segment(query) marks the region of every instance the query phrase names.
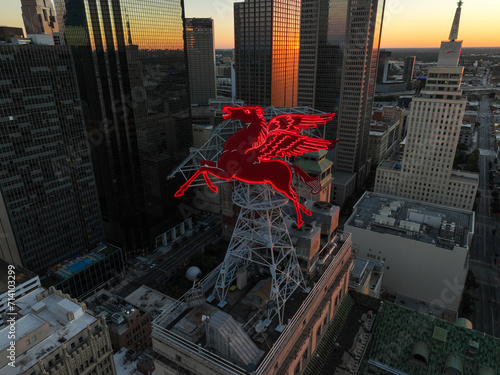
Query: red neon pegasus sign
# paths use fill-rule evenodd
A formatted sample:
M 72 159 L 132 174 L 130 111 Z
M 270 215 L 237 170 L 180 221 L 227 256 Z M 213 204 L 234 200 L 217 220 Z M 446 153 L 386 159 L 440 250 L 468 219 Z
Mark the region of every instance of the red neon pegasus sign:
M 275 158 L 298 156 L 309 152 L 327 148 L 338 140 L 334 141 L 310 137 L 299 133 L 304 129 L 312 129 L 331 120 L 334 114 L 316 115 L 309 115 L 289 114 L 276 116 L 267 123 L 263 115 L 263 109 L 257 106 L 249 107 L 233 107 L 225 106 L 223 118 L 228 119 L 239 120 L 247 125 L 235 133 L 225 142 L 221 156 L 216 162 L 207 160 L 201 161 L 201 167 L 179 189 L 175 194 L 176 197 L 182 196 L 193 181 L 202 173 L 208 187 L 215 192 L 219 191 L 210 179 L 209 175 L 228 181 L 234 179 L 248 183 L 257 184 L 269 183 L 274 189 L 288 197 L 294 204 L 297 217 L 297 226 L 301 227 L 303 223 L 301 211 L 310 216 L 311 212 L 298 201 L 298 196 L 295 190 L 291 185 L 292 179 L 292 169 L 300 180 L 309 186 L 313 194 L 317 194 L 321 187 L 320 183 L 309 175 L 299 167 Z

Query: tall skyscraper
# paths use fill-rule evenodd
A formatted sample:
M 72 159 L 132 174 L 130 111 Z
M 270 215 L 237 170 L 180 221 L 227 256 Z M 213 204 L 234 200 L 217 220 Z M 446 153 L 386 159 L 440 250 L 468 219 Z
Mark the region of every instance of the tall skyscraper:
M 459 2 L 448 41 L 441 43 L 437 65 L 429 69 L 425 87 L 418 96 L 413 99 L 408 121 L 406 144 L 401 164 L 389 163 L 380 164 L 377 171 L 374 191 L 381 193 L 466 209 L 472 209 L 478 185 L 478 177 L 476 173 L 456 171 L 452 170 L 453 162 L 458 141 L 467 99 L 463 97 L 460 86 L 464 68 L 458 65 L 461 49 L 462 41 L 457 41 L 458 29 L 461 10 L 461 2 Z
M 338 113 L 326 130 L 327 138 L 337 138 L 341 140 L 336 147 L 336 155 L 335 170 L 340 172 L 357 173 L 358 183 L 362 183 L 366 172 L 368 141 L 379 51 L 380 38 L 385 0 L 302 0 L 300 64 L 299 62 L 298 106 L 310 106 L 322 111 Z
M 389 70 L 389 58 L 391 57 L 392 51 L 382 50 L 379 53 L 379 59 L 377 73 L 377 78 L 376 83 L 386 83 L 387 81 L 388 74 Z
M 234 3 L 236 97 L 251 105 L 285 107 L 295 107 L 297 103 L 297 94 L 300 24 L 300 0 L 247 0 L 243 3 Z
M 208 18 L 189 18 L 185 20 L 186 45 L 188 60 L 188 65 L 190 89 L 191 104 L 204 105 L 208 105 L 209 99 L 216 99 L 215 51 L 214 46 L 213 19 Z
M 407 89 L 411 89 L 412 87 L 412 82 L 415 64 L 416 58 L 416 56 L 406 56 L 404 60 L 403 80 L 405 81 L 407 85 Z
M 95 184 L 83 120 L 83 113 L 70 49 L 64 46 L 10 45 L 0 45 L 0 76 L 4 77 L 0 86 L 0 165 L 0 257 L 8 262 L 21 265 L 35 272 L 43 273 L 50 267 L 77 254 L 93 248 L 104 238 Z
M 56 9 L 64 20 L 65 42 L 71 46 L 74 53 L 88 132 L 92 146 L 92 158 L 107 240 L 125 249 L 125 254 L 152 248 L 156 238 L 183 219 L 178 208 L 182 201 L 173 199 L 174 193 L 181 183 L 179 179 L 167 180 L 168 175 L 187 155 L 192 142 L 188 75 L 184 40 L 183 1 L 172 1 L 165 4 L 152 0 L 139 1 L 123 0 L 97 2 L 90 0 L 56 0 Z
M 27 35 L 34 34 L 48 34 L 52 35 L 55 44 L 60 44 L 59 31 L 58 23 L 56 21 L 55 12 L 51 0 L 21 0 L 22 15 Z

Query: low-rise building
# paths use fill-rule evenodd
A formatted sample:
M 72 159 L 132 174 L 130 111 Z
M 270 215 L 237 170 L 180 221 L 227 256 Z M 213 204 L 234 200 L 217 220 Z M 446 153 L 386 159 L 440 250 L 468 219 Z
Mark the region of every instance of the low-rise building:
M 151 346 L 151 316 L 148 312 L 128 303 L 122 298 L 111 293 L 105 290 L 102 290 L 91 298 L 86 301 L 89 308 L 98 317 L 105 316 L 108 325 L 111 342 L 114 350 L 117 351 L 124 347 L 136 351 L 141 351 Z
M 349 289 L 361 293 L 369 295 L 376 298 L 379 298 L 381 293 L 384 268 L 384 261 L 374 261 L 358 257 L 354 259 L 349 282 Z
M 459 144 L 462 144 L 470 148 L 473 144 L 473 140 L 474 128 L 473 124 L 467 123 L 462 123 L 461 129 L 459 137 Z
M 38 289 L 41 287 L 39 276 L 23 267 L 12 265 L 0 259 L 0 328 L 5 325 L 3 317 L 7 311 L 8 307 L 14 304 L 16 300 L 33 291 Z
M 153 320 L 159 315 L 174 304 L 176 303 L 176 300 L 154 289 L 144 285 L 132 293 L 125 297 L 125 301 L 132 306 L 136 306 L 144 311 L 148 312 Z
M 355 191 L 356 185 L 356 173 L 334 172 L 333 175 L 333 180 L 331 184 L 331 202 L 337 205 L 342 207 L 346 199 Z
M 400 141 L 400 120 L 395 119 L 387 122 L 372 122 L 370 128 L 369 136 L 368 153 L 374 163 L 378 164 L 387 156 L 396 149 Z
M 85 305 L 53 288 L 36 295 L 30 293 L 16 301 L 19 311 L 14 315 L 8 315 L 15 318 L 15 325 L 9 325 L 0 331 L 0 375 L 24 374 L 29 375 L 45 375 L 50 373 L 54 375 L 109 374 L 116 374 L 112 347 L 107 325 L 104 318 L 100 319 L 88 313 Z M 14 331 L 15 338 L 10 337 Z M 12 351 L 14 359 L 10 359 Z
M 357 249 L 359 257 L 375 261 L 384 261 L 385 268 L 382 286 L 386 292 L 395 296 L 399 293 L 457 311 L 459 306 L 468 268 L 470 246 L 474 232 L 474 212 L 470 211 L 374 193 L 366 192 L 356 204 L 352 214 L 345 224 L 345 230 L 353 234 L 353 244 Z

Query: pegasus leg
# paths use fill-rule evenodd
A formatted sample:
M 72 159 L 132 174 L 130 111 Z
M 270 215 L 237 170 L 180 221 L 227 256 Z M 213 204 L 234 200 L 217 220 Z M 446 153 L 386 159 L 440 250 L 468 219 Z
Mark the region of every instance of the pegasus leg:
M 203 176 L 205 181 L 207 185 L 210 189 L 211 190 L 215 193 L 219 192 L 218 191 L 218 189 L 212 182 L 209 178 L 208 175 L 207 171 L 203 172 Z
M 176 197 L 182 196 L 188 188 L 193 181 L 202 173 L 201 167 L 200 169 L 196 171 L 194 175 L 187 180 L 177 191 L 174 195 Z

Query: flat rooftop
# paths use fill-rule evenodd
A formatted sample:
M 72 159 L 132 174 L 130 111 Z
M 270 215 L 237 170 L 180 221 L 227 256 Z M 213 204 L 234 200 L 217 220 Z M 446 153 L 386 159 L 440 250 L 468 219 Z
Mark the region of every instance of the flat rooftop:
M 130 304 L 138 307 L 145 311 L 149 312 L 152 319 L 156 318 L 159 315 L 164 311 L 170 308 L 176 301 L 176 300 L 159 292 L 156 290 L 143 285 L 138 289 L 126 297 L 125 296 L 125 301 Z
M 434 244 L 439 247 L 468 246 L 468 235 L 474 231 L 474 213 L 470 211 L 403 198 L 376 193 L 366 192 L 354 206 L 352 215 L 347 221 L 345 225 L 353 226 L 380 233 L 386 233 L 411 239 L 417 241 Z
M 231 335 L 231 342 L 238 342 L 238 348 L 233 348 L 243 357 L 250 352 L 258 352 L 257 358 L 265 358 L 275 342 L 284 334 L 288 327 L 279 327 L 279 320 L 277 316 L 267 319 L 268 298 L 271 286 L 269 276 L 252 272 L 248 274 L 247 284 L 239 288 L 235 285 L 229 288 L 225 301 L 228 303 L 221 309 L 218 305 L 218 299 L 205 298 L 211 295 L 213 286 L 221 268 L 221 265 L 199 282 L 201 294 L 196 295 L 196 289 L 192 289 L 153 322 L 153 331 L 161 335 L 161 330 L 172 332 L 186 340 L 205 348 L 207 344 L 205 335 L 206 327 L 205 322 L 208 316 L 210 328 L 217 331 L 220 336 L 224 336 L 224 327 L 231 327 L 236 330 Z M 301 309 L 302 305 L 315 292 L 314 285 L 323 285 L 325 273 L 341 272 L 341 268 L 337 266 L 338 259 L 345 255 L 344 238 L 343 234 L 338 233 L 333 240 L 320 250 L 320 262 L 318 266 L 318 272 L 309 280 L 305 280 L 306 288 L 297 288 L 289 297 L 284 308 L 283 323 L 289 322 Z M 212 328 L 212 324 L 223 319 L 229 319 L 219 328 Z M 210 337 L 210 342 L 213 343 L 214 338 Z M 261 360 L 256 360 L 257 366 Z M 238 325 L 242 329 L 235 329 Z M 224 357 L 228 361 L 236 362 Z
M 353 179 L 355 179 L 356 174 L 354 173 L 337 172 L 333 172 L 333 179 L 332 184 L 335 185 L 344 185 L 351 181 Z
M 17 373 L 21 373 L 36 364 L 40 358 L 42 358 L 59 347 L 66 341 L 70 339 L 89 326 L 96 322 L 97 318 L 83 311 L 81 306 L 67 299 L 54 294 L 49 295 L 39 302 L 36 301 L 36 294 L 32 292 L 18 299 L 16 303 L 21 310 L 20 313 L 22 317 L 18 314 L 16 341 L 43 324 L 48 323 L 50 328 L 50 335 L 43 340 L 37 345 L 26 352 L 18 355 L 16 359 L 16 365 Z M 0 375 L 8 375 L 12 374 L 10 366 L 4 366 L 0 371 Z M 69 322 L 65 313 L 69 311 L 73 312 L 75 319 Z M 6 326 L 0 333 L 0 341 L 3 342 L 2 338 L 10 327 Z M 39 313 L 35 313 L 35 309 L 39 309 Z

